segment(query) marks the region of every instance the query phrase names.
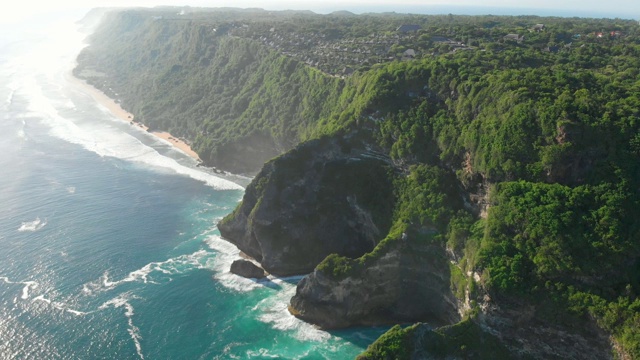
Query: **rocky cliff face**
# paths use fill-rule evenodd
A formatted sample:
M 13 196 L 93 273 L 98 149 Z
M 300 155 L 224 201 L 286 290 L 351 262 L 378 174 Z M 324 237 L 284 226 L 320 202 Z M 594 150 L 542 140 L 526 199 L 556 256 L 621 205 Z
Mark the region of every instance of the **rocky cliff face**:
M 614 359 L 613 352 L 609 336 L 595 325 L 595 321 L 586 319 L 567 321 L 557 321 L 563 318 L 568 319 L 566 315 L 561 313 L 549 314 L 549 309 L 539 305 L 535 306 L 522 300 L 516 301 L 502 301 L 500 306 L 492 302 L 483 304 L 484 309 L 475 321 L 484 332 L 491 334 L 499 339 L 500 343 L 508 349 L 512 358 L 519 359 L 570 359 L 581 360 Z M 621 353 L 615 358 L 623 358 Z
M 499 302 L 494 301 L 479 283 L 474 283 L 474 289 L 469 288 L 471 284 L 438 241 L 430 241 L 435 230 L 422 227 L 397 238 L 388 238 L 379 244 L 373 252 L 358 259 L 346 259 L 326 260 L 318 266 L 314 272 L 301 280 L 289 307 L 291 314 L 326 329 L 398 323 L 427 322 L 404 329 L 393 329 L 370 347 L 359 359 L 400 358 L 420 359 L 431 358 L 464 359 L 468 358 L 493 359 L 614 359 L 610 337 L 590 319 L 579 319 L 558 311 L 556 305 L 542 301 L 531 302 L 516 298 L 501 298 Z M 480 281 L 480 275 L 475 273 L 469 275 Z M 621 352 L 617 358 L 625 358 Z M 405 345 L 397 347 L 398 341 Z
M 414 236 L 408 236 L 403 239 L 388 239 L 378 258 L 367 259 L 365 266 L 353 261 L 349 274 L 337 278 L 326 270 L 317 269 L 298 284 L 296 294 L 291 301 L 290 311 L 298 317 L 327 329 L 361 325 L 377 325 L 388 323 L 427 321 L 433 324 L 451 324 L 460 320 L 456 296 L 451 292 L 449 266 L 444 247 L 422 240 Z
M 358 356 L 357 360 L 370 360 L 384 358 L 417 359 L 513 359 L 541 360 L 550 359 L 623 359 L 627 358 L 621 353 L 613 354 L 608 337 L 594 325 L 585 321 L 583 327 L 573 327 L 552 325 L 539 318 L 535 310 L 528 306 L 522 308 L 512 307 L 508 310 L 495 308 L 481 314 L 474 319 L 468 318 L 456 324 L 435 328 L 430 324 L 420 323 L 404 328 L 396 326 L 371 345 L 366 352 Z
M 308 273 L 329 254 L 335 253 L 352 257 L 358 257 L 371 250 L 387 233 L 394 204 L 392 182 L 388 160 L 369 149 L 352 135 L 311 141 L 303 144 L 294 150 L 267 163 L 246 190 L 242 203 L 235 211 L 220 222 L 218 226 L 223 237 L 260 262 L 265 270 L 276 275 L 288 275 Z

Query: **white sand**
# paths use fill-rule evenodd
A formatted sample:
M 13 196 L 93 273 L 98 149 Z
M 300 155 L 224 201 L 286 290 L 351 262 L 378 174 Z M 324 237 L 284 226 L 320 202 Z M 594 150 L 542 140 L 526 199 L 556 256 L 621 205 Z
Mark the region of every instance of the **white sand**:
M 86 82 L 71 75 L 67 77 L 71 83 L 75 85 L 81 90 L 91 96 L 95 100 L 105 107 L 117 118 L 137 126 L 146 131 L 149 129 L 143 124 L 134 121 L 134 116 L 125 110 L 113 99 L 109 97 L 101 91 Z M 200 161 L 198 154 L 186 143 L 167 132 L 150 132 L 150 134 L 167 141 L 173 146 L 195 159 Z

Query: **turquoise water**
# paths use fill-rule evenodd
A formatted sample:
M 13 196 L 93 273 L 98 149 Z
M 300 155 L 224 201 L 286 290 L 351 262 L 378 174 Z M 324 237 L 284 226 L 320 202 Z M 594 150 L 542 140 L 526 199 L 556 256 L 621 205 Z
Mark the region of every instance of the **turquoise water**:
M 286 308 L 299 277 L 254 282 L 228 273 L 229 264 L 240 255 L 235 247 L 221 239 L 214 224 L 233 209 L 241 198 L 248 179 L 240 177 L 218 178 L 195 167 L 194 161 L 163 142 L 118 120 L 68 81 L 67 75 L 84 37 L 69 18 L 1 32 L 0 43 L 0 222 L 0 359 L 271 359 L 348 359 L 363 351 L 384 329 L 356 329 L 327 333 L 291 317 Z

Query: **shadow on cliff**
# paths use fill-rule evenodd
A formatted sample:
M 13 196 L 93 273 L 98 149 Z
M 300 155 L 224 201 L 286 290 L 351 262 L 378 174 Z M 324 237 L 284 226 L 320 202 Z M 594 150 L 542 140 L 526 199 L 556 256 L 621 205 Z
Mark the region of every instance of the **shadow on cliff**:
M 241 203 L 234 211 L 217 224 L 222 238 L 234 244 L 241 250 L 258 261 L 266 271 L 274 275 L 285 276 L 309 273 L 329 255 L 333 253 L 355 258 L 373 250 L 378 242 L 390 228 L 395 201 L 393 190 L 394 171 L 385 157 L 370 150 L 356 139 L 332 138 L 325 137 L 303 143 L 293 150 L 267 163 L 246 190 Z

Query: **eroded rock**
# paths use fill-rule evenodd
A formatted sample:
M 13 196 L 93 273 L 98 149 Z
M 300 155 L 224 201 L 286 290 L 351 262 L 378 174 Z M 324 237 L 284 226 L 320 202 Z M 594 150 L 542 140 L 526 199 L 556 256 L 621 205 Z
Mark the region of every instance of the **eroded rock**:
M 265 164 L 261 171 L 247 188 L 241 205 L 218 224 L 222 236 L 259 262 L 270 273 L 282 276 L 310 273 L 328 254 L 335 253 L 351 257 L 358 257 L 372 250 L 388 231 L 394 204 L 393 188 L 388 160 L 351 139 L 337 138 L 308 141 L 293 150 Z
M 457 301 L 450 288 L 450 279 L 449 266 L 444 249 L 438 245 L 399 239 L 395 239 L 386 244 L 384 249 L 375 249 L 381 253 L 377 258 L 369 259 L 363 266 L 354 261 L 348 274 L 337 277 L 331 274 L 331 269 L 318 269 L 303 279 L 298 285 L 296 294 L 291 300 L 290 310 L 296 316 L 326 329 L 330 329 L 361 325 L 377 325 L 404 322 L 427 321 L 433 324 L 452 324 L 460 320 Z
M 252 262 L 248 260 L 243 259 L 239 259 L 234 261 L 231 265 L 230 272 L 243 277 L 248 278 L 256 278 L 258 279 L 266 277 L 265 270 L 256 265 Z

